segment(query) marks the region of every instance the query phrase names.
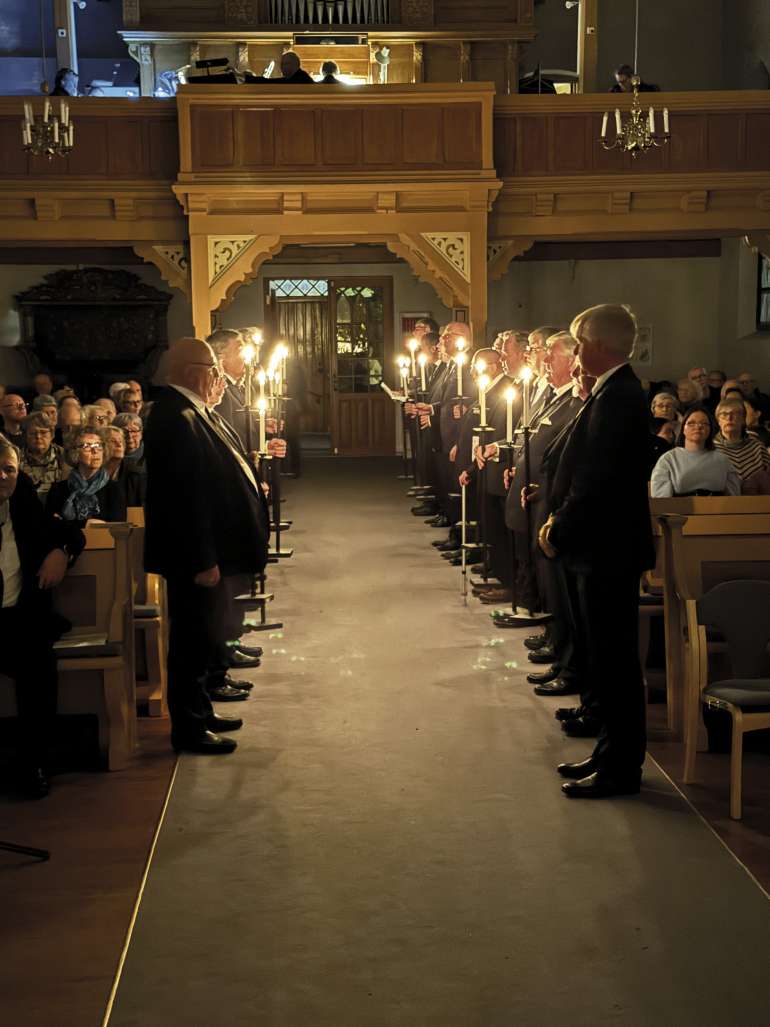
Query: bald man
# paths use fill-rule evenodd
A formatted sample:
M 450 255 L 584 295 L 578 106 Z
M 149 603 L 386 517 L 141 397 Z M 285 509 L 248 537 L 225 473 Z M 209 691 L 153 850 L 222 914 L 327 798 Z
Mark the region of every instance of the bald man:
M 266 566 L 269 522 L 263 493 L 237 442 L 206 406 L 221 372 L 211 347 L 203 341 L 184 337 L 168 350 L 163 362 L 167 385 L 152 407 L 144 435 L 147 476 L 145 569 L 163 575 L 167 580 L 170 623 L 168 666 L 169 709 L 172 723 L 172 744 L 176 749 L 205 754 L 231 753 L 237 744 L 220 733 L 241 727 L 241 718 L 223 718 L 214 713 L 207 684 L 225 614 L 229 579 L 236 575 L 260 573 Z

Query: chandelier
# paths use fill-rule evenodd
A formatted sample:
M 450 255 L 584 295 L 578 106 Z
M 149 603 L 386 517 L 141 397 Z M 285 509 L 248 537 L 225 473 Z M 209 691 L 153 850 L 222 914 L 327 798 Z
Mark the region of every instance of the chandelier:
M 629 115 L 624 122 L 620 109 L 616 108 L 614 113 L 615 133 L 614 139 L 610 142 L 608 136 L 609 111 L 603 113 L 600 141 L 605 150 L 619 149 L 630 154 L 634 159 L 654 147 L 660 148 L 670 141 L 669 112 L 667 108 L 662 109 L 663 132 L 657 132 L 655 107 L 651 106 L 645 111 L 639 97 L 640 77 L 637 72 L 638 61 L 639 13 L 639 0 L 636 0 L 635 15 L 634 73 L 631 79 L 633 97 Z
M 65 100 L 61 101 L 58 115 L 54 113 L 51 100 L 47 96 L 43 102 L 42 114 L 36 117 L 30 102 L 24 102 L 24 119 L 21 127 L 22 133 L 23 149 L 37 157 L 44 156 L 49 160 L 56 156 L 66 156 L 72 150 L 74 143 L 74 127 L 70 120 L 69 107 Z

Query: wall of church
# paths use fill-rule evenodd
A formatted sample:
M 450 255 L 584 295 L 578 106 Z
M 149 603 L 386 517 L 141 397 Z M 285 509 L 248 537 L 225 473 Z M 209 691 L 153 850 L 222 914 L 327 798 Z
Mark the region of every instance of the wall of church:
M 770 12 L 768 0 L 725 0 L 725 8 L 723 42 L 724 89 L 766 89 L 770 87 Z
M 564 0 L 544 0 L 543 4 L 535 5 L 535 20 L 538 36 L 534 42 L 526 47 L 521 63 L 522 72 L 533 72 L 539 64 L 544 69 L 577 70 L 577 52 L 578 8 L 566 9 Z
M 723 240 L 721 267 L 721 296 L 720 345 L 721 365 L 729 375 L 738 374 L 744 370 L 752 371 L 764 392 L 770 391 L 770 333 L 758 333 L 756 327 L 758 263 L 758 255 L 740 239 Z
M 77 265 L 0 265 L 0 382 L 22 386 L 30 384 L 31 378 L 23 358 L 17 349 L 20 339 L 19 318 L 14 299 L 16 294 L 40 283 L 45 275 L 62 269 L 75 270 Z M 142 281 L 173 296 L 168 311 L 168 340 L 193 334 L 190 304 L 184 295 L 164 282 L 156 268 L 151 265 L 133 265 L 122 269 L 138 276 Z

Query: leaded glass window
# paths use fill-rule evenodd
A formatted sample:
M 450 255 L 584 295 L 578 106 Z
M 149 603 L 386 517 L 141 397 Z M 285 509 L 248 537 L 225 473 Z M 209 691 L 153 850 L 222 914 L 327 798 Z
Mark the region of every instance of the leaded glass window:
M 270 291 L 276 298 L 287 299 L 303 299 L 324 298 L 328 297 L 328 281 L 324 279 L 270 279 Z
M 334 285 L 335 315 L 335 337 L 337 365 L 337 390 L 344 393 L 373 391 L 378 388 L 382 379 L 385 341 L 384 336 L 384 292 L 382 287 L 363 285 Z

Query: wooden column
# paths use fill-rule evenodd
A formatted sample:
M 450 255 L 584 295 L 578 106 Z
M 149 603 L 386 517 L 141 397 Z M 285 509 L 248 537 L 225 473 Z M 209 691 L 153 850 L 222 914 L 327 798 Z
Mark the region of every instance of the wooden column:
M 579 7 L 578 24 L 578 59 L 579 89 L 581 93 L 594 93 L 598 91 L 598 0 L 581 0 Z
M 204 339 L 210 334 L 211 320 L 209 273 L 208 236 L 204 234 L 190 234 L 190 265 L 192 308 L 192 317 L 196 338 Z

